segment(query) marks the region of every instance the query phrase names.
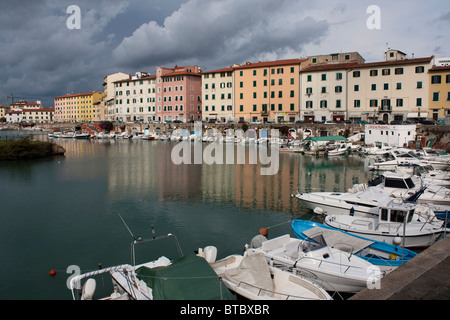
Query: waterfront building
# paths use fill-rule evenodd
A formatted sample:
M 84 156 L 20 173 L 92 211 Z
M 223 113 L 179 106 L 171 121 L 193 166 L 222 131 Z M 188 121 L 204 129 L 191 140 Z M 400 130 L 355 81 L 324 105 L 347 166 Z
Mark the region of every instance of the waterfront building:
M 176 66 L 173 68 L 158 67 L 156 70 L 156 120 L 160 122 L 169 122 L 177 120 L 184 122 L 191 121 L 198 121 L 202 119 L 202 72 L 198 66 L 188 66 L 182 67 Z
M 450 64 L 435 63 L 428 71 L 429 77 L 429 110 L 428 117 L 434 120 L 450 120 Z
M 340 122 L 346 120 L 348 107 L 348 79 L 350 71 L 360 62 L 354 61 L 348 61 L 345 63 L 319 64 L 315 63 L 311 64 L 300 71 L 300 119 L 306 122 L 311 122 L 319 121 L 324 122 L 329 121 Z M 310 62 L 315 60 L 310 58 Z
M 116 120 L 115 103 L 115 89 L 114 82 L 117 81 L 126 79 L 130 78 L 130 75 L 125 73 L 120 72 L 116 72 L 116 73 L 108 75 L 104 78 L 103 85 L 104 91 L 103 89 L 104 95 L 100 105 L 100 109 L 103 109 L 102 113 L 103 113 L 99 120 L 113 121 Z
M 204 121 L 215 121 L 224 122 L 234 120 L 234 71 L 233 67 L 210 71 L 202 73 L 202 117 Z
M 34 109 L 28 108 L 24 108 L 22 111 L 22 121 L 29 123 L 34 123 L 38 124 L 49 123 L 53 122 L 54 114 L 54 108 L 38 108 Z
M 135 75 L 122 80 L 114 81 L 115 94 L 114 99 L 114 107 L 111 109 L 111 102 L 107 102 L 109 111 L 108 112 L 108 119 L 124 122 L 150 122 L 155 120 L 156 114 L 156 76 L 145 72 L 136 72 Z
M 22 110 L 10 110 L 6 112 L 6 122 L 9 123 L 17 123 L 22 122 L 23 118 L 23 114 Z
M 0 105 L 0 119 L 2 118 L 6 118 L 6 112 L 9 111 L 9 107 Z
M 241 66 L 234 66 L 234 70 L 235 96 L 234 101 L 235 117 L 237 121 L 242 122 L 293 122 L 299 117 L 299 103 L 300 99 L 299 88 L 299 73 L 302 63 L 307 62 L 307 59 L 290 59 L 265 62 L 252 63 L 248 62 Z
M 407 58 L 406 54 L 400 51 L 388 49 L 385 61 L 379 62 L 357 64 L 348 68 L 348 95 L 347 114 L 346 118 L 350 120 L 381 121 L 388 123 L 392 121 L 416 120 L 427 118 L 428 112 L 429 81 L 427 72 L 430 68 L 433 57 L 417 58 Z
M 365 143 L 369 145 L 371 144 L 380 143 L 386 144 L 390 146 L 397 147 L 406 147 L 410 141 L 414 141 L 416 138 L 416 125 L 381 125 L 375 124 L 373 125 L 365 125 Z
M 54 119 L 58 122 L 89 122 L 94 120 L 95 114 L 95 109 L 94 105 L 103 97 L 103 92 L 90 92 L 84 93 L 72 94 L 60 96 L 54 98 L 55 111 L 55 115 Z

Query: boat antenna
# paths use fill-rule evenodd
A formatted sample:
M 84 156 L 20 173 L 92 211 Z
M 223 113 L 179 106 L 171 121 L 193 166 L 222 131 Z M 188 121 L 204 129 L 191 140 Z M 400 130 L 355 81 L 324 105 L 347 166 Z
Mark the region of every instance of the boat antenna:
M 134 234 L 133 234 L 128 226 L 124 220 L 118 212 L 118 214 L 119 216 L 125 226 L 132 237 L 134 240 L 135 238 Z

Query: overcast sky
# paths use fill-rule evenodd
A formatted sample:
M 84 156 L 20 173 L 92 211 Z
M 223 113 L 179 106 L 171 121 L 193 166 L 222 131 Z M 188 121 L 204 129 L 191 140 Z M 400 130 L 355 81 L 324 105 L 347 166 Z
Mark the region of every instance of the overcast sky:
M 103 90 L 102 83 L 105 76 L 117 72 L 133 74 L 137 71 L 154 72 L 157 66 L 172 67 L 176 65 L 199 65 L 204 71 L 226 67 L 236 63 L 307 57 L 313 55 L 357 51 L 369 62 L 383 60 L 386 47 L 402 50 L 410 56 L 423 57 L 429 56 L 450 57 L 450 0 L 409 1 L 403 0 L 388 1 L 342 0 L 93 0 L 0 0 L 0 104 L 12 103 L 5 97 L 12 95 L 18 100 L 23 99 L 30 101 L 41 99 L 46 107 L 53 107 L 53 97 L 65 94 Z M 372 14 L 366 12 L 370 5 L 377 5 L 381 11 L 380 29 L 369 29 L 366 23 Z M 80 7 L 80 29 L 69 29 L 66 22 L 76 16 L 66 10 L 71 4 Z

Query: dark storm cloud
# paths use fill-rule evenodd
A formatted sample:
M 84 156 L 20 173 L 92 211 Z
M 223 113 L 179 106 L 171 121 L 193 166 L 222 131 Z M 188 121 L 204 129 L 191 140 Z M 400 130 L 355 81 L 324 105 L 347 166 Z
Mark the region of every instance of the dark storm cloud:
M 293 0 L 281 0 L 277 1 L 267 0 L 224 0 L 220 1 L 202 0 L 191 0 L 184 4 L 161 24 L 151 21 L 141 26 L 129 37 L 125 38 L 119 46 L 113 51 L 113 57 L 118 65 L 131 67 L 163 65 L 176 63 L 186 63 L 224 65 L 233 63 L 240 63 L 243 59 L 270 54 L 275 54 L 290 49 L 298 51 L 306 43 L 320 40 L 326 33 L 329 27 L 325 20 L 320 21 L 304 15 L 303 12 L 307 7 L 304 2 Z

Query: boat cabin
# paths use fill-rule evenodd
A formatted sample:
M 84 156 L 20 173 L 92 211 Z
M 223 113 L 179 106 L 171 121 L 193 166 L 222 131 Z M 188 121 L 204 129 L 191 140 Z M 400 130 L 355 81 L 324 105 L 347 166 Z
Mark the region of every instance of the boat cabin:
M 411 189 L 415 187 L 415 185 L 411 177 L 412 176 L 406 175 L 401 176 L 395 175 L 390 175 L 386 173 L 382 175 L 381 175 L 377 178 L 369 182 L 369 186 L 373 186 L 380 185 L 380 184 L 387 188 L 407 189 Z
M 386 207 L 379 207 L 379 221 L 382 222 L 407 223 L 411 222 L 415 211 L 415 207 L 408 205 L 390 205 Z

